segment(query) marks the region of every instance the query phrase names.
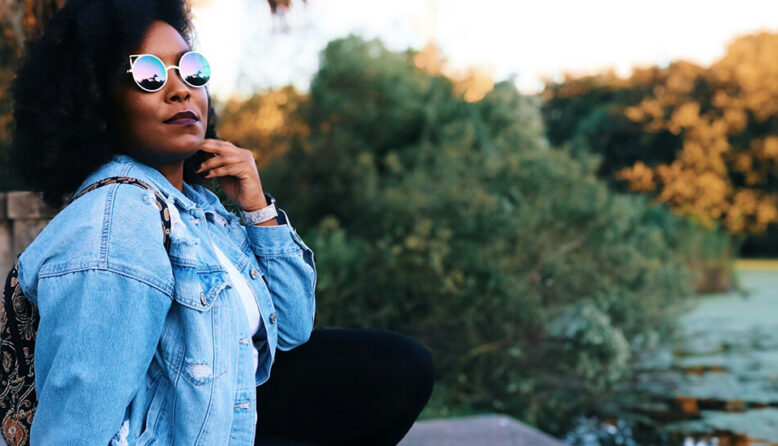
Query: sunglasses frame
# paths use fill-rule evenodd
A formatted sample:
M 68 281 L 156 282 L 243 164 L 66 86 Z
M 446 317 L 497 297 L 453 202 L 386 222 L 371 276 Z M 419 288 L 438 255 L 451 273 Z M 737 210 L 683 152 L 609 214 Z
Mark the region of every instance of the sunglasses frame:
M 184 57 L 191 53 L 199 54 L 205 60 L 210 68 L 210 63 L 203 53 L 193 50 L 185 53 L 179 58 L 178 65 L 165 66 L 164 62 L 160 58 L 153 54 L 146 53 L 129 55 L 130 67 L 126 72 L 129 73 L 133 73 L 134 66 L 138 59 L 143 56 L 149 56 L 154 58 L 159 61 L 162 66 L 165 67 L 165 72 L 166 76 L 164 81 L 158 89 L 152 90 L 145 88 L 135 79 L 134 74 L 132 78 L 135 84 L 144 91 L 149 92 L 156 92 L 161 90 L 166 85 L 169 78 L 167 75 L 167 71 L 172 68 L 175 68 L 178 72 L 179 76 L 185 84 L 193 88 L 201 88 L 206 86 L 210 82 L 210 78 L 202 85 L 198 86 L 190 84 L 180 72 L 180 64 Z

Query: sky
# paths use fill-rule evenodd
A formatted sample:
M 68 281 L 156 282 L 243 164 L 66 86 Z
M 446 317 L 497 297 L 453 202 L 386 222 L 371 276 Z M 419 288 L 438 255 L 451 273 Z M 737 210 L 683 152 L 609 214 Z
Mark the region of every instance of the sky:
M 282 32 L 281 17 L 272 17 L 266 0 L 198 0 L 193 8 L 198 47 L 211 61 L 213 76 L 209 89 L 216 97 L 225 98 L 290 83 L 305 91 L 317 69 L 319 53 L 330 40 L 353 33 L 369 38 L 380 38 L 389 49 L 400 51 L 409 47 L 421 48 L 430 41 L 436 42 L 451 67 L 455 69 L 474 67 L 491 74 L 497 81 L 511 78 L 521 92 L 532 94 L 541 90 L 545 78 L 559 79 L 564 72 L 583 74 L 614 68 L 618 74 L 628 75 L 634 66 L 665 65 L 673 60 L 684 59 L 707 65 L 723 55 L 728 42 L 741 35 L 762 31 L 778 32 L 778 0 L 705 0 L 675 0 L 634 1 L 626 0 L 547 0 L 530 2 L 521 0 L 355 0 L 292 0 L 292 8 L 286 17 L 290 30 Z

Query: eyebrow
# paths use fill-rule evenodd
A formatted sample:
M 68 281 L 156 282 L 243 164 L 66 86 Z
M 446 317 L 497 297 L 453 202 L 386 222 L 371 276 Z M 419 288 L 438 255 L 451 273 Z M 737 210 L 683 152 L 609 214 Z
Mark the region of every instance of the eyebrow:
M 174 63 L 178 63 L 182 55 L 188 52 L 193 51 L 190 47 L 185 48 L 185 49 L 173 54 L 174 58 L 173 57 Z M 154 53 L 143 53 L 141 52 L 137 55 L 144 54 L 152 54 L 160 58 L 164 63 L 164 57 L 165 59 L 166 55 L 161 56 Z M 131 66 L 131 62 L 125 61 L 123 64 L 128 70 Z
M 193 51 L 189 48 L 187 48 L 183 50 L 172 55 L 173 57 L 174 63 L 177 63 L 179 59 L 180 59 L 182 55 L 190 51 Z M 162 54 L 164 55 L 160 55 L 156 56 L 159 57 L 164 60 L 168 55 L 169 54 Z

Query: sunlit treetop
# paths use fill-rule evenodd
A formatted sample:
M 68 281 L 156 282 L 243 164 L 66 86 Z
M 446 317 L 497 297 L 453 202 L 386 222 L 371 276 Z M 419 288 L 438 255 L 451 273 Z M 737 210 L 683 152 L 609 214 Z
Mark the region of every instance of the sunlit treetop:
M 583 129 L 587 141 L 604 152 L 612 172 L 616 177 L 627 181 L 632 190 L 654 194 L 658 201 L 668 203 L 680 213 L 693 215 L 708 226 L 720 221 L 730 232 L 762 232 L 778 218 L 778 35 L 765 32 L 738 38 L 729 45 L 725 55 L 708 68 L 686 61 L 676 61 L 667 66 L 636 69 L 629 78 L 621 78 L 612 73 L 567 79 L 546 89 L 544 95 L 549 107 L 547 115 L 552 119 L 560 119 L 557 124 L 592 126 L 598 113 L 604 116 L 601 127 Z

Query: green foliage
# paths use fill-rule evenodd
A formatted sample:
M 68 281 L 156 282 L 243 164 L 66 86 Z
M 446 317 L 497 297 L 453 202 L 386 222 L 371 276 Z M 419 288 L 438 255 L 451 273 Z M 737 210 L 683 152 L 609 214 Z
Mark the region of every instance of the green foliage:
M 701 276 L 696 288 L 700 291 L 725 291 L 733 287 L 735 281 L 731 263 L 745 237 L 731 233 L 745 230 L 745 218 L 734 217 L 762 213 L 769 214 L 771 207 L 759 201 L 759 194 L 750 194 L 736 188 L 744 186 L 741 181 L 734 181 L 732 191 L 718 194 L 714 191 L 727 181 L 716 181 L 705 175 L 707 163 L 714 164 L 717 156 L 707 154 L 695 160 L 699 168 L 679 167 L 678 159 L 693 159 L 683 155 L 684 144 L 699 138 L 698 131 L 694 132 L 675 122 L 685 120 L 680 108 L 691 103 L 701 103 L 704 110 L 716 110 L 712 105 L 716 91 L 711 84 L 716 69 L 721 70 L 721 63 L 707 72 L 682 61 L 663 69 L 655 67 L 638 70 L 629 79 L 620 78 L 608 73 L 569 79 L 547 85 L 541 110 L 546 124 L 547 135 L 552 144 L 569 148 L 574 157 L 596 156 L 601 162 L 596 173 L 616 191 L 625 192 L 628 186 L 635 191 L 651 191 L 651 196 L 669 204 L 678 213 L 690 215 L 682 241 L 687 265 Z M 745 132 L 731 137 L 733 149 L 759 140 L 757 133 L 746 136 Z M 629 118 L 630 113 L 640 115 L 642 107 L 650 109 L 659 116 L 671 115 L 666 121 Z M 742 173 L 735 170 L 732 156 L 727 155 L 729 175 L 739 178 Z M 687 192 L 683 199 L 672 194 L 673 188 Z M 714 143 L 706 140 L 698 146 L 713 147 Z M 700 225 L 707 225 L 708 231 L 699 230 Z M 751 230 L 758 226 L 763 227 L 764 223 L 751 225 Z M 630 170 L 634 166 L 646 166 L 642 169 Z M 703 126 L 709 121 L 698 117 Z M 766 181 L 764 190 L 768 191 L 770 181 Z M 677 166 L 676 171 L 665 166 Z
M 480 102 L 469 103 L 453 92 L 451 80 L 419 70 L 412 62 L 413 54 L 388 52 L 380 42 L 351 37 L 331 42 L 321 55 L 321 68 L 313 82 L 309 98 L 299 111 L 310 133 L 306 138 L 292 138 L 289 151 L 262 173 L 264 187 L 277 197 L 317 256 L 317 325 L 394 329 L 416 337 L 434 352 L 438 381 L 426 416 L 440 416 L 467 410 L 504 412 L 553 432 L 562 432 L 574 415 L 595 411 L 628 379 L 637 360 L 673 331 L 669 303 L 689 293 L 692 276 L 686 272 L 678 238 L 688 223 L 642 197 L 616 194 L 594 174 L 596 160 L 584 154 L 574 158 L 547 145 L 537 99 L 522 96 L 508 83 L 499 84 Z
M 631 121 L 625 114 L 626 107 L 638 104 L 645 98 L 653 95 L 653 88 L 664 81 L 658 69 L 647 69 L 648 73 L 637 76 L 635 82 L 629 82 L 609 74 L 603 74 L 566 79 L 562 82 L 548 84 L 543 95 L 545 99 L 541 108 L 550 142 L 556 146 L 569 145 L 573 151 L 583 151 L 600 155 L 601 162 L 598 174 L 607 180 L 613 180 L 621 170 L 641 161 L 650 166 L 672 162 L 682 146 L 682 137 L 664 129 L 654 132 L 647 131 L 642 123 Z M 623 182 L 612 181 L 612 187 L 624 187 Z
M 755 236 L 745 245 L 747 255 L 774 255 L 778 250 L 778 179 L 776 167 L 778 163 L 778 92 L 774 80 L 778 79 L 778 67 L 774 55 L 778 45 L 778 33 L 761 32 L 738 37 L 729 44 L 723 56 L 707 67 L 680 60 L 664 66 L 635 69 L 629 77 L 622 78 L 609 73 L 572 77 L 546 85 L 542 110 L 550 141 L 555 145 L 568 145 L 574 150 L 597 154 L 603 160 L 598 174 L 618 188 L 648 193 L 680 214 L 691 215 L 704 225 L 731 233 Z

